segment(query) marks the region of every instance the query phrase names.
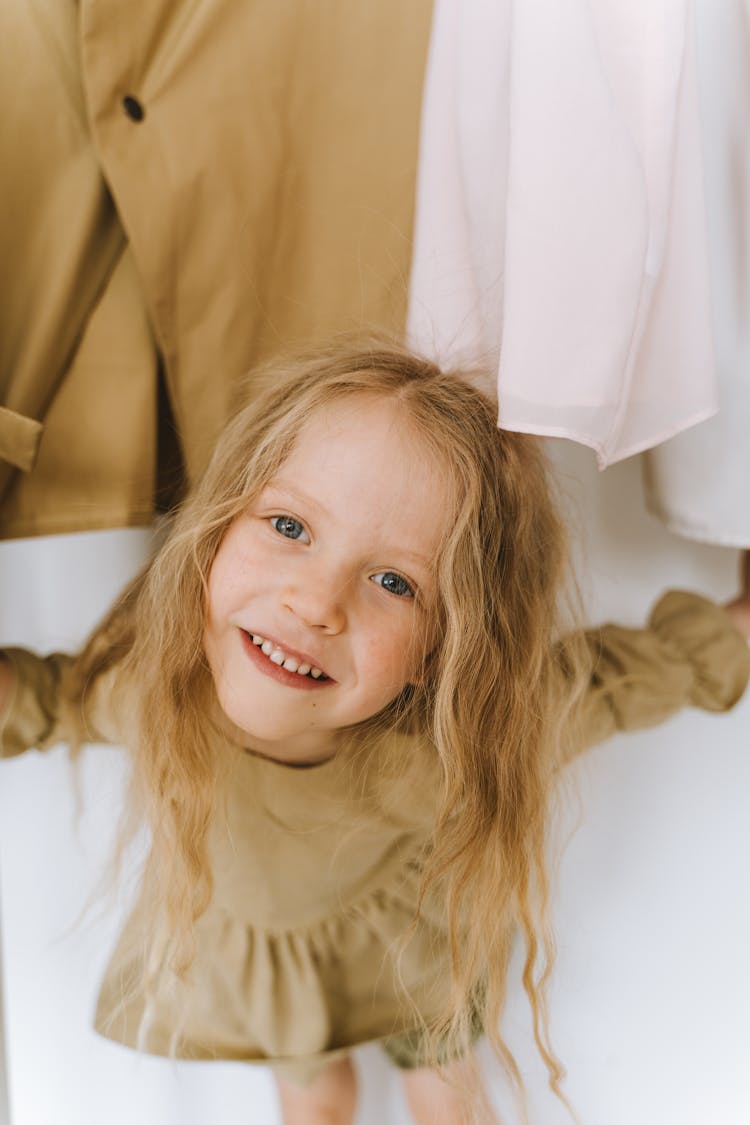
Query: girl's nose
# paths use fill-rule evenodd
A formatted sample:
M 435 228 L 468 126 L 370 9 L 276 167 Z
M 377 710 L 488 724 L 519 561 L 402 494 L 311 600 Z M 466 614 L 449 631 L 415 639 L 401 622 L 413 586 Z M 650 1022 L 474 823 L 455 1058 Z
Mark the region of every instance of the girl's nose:
M 284 606 L 308 627 L 322 630 L 331 635 L 340 633 L 345 628 L 346 616 L 342 588 L 319 580 L 309 584 L 294 583 L 287 586 L 282 596 Z

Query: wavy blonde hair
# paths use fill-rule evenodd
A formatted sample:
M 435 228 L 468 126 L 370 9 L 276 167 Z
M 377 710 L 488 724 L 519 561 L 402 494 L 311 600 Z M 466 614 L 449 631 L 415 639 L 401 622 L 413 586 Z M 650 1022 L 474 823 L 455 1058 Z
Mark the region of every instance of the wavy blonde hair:
M 448 1008 L 427 1026 L 432 1060 L 465 1054 L 479 1009 L 487 1036 L 520 1091 L 520 1072 L 498 1029 L 505 996 L 511 933 L 519 930 L 525 945 L 523 984 L 533 1010 L 535 1037 L 558 1095 L 562 1071 L 549 1043 L 545 988 L 554 952 L 548 921 L 548 877 L 545 853 L 550 798 L 560 757 L 561 731 L 575 700 L 575 646 L 557 643 L 567 557 L 564 530 L 551 496 L 544 459 L 534 437 L 497 430 L 494 407 L 464 379 L 391 344 L 379 341 L 338 346 L 304 360 L 267 370 L 262 379 L 268 386 L 228 424 L 206 473 L 177 513 L 165 543 L 97 630 L 76 664 L 74 691 L 80 701 L 92 680 L 119 660 L 142 689 L 134 761 L 133 806 L 148 819 L 152 843 L 144 877 L 155 911 L 172 935 L 169 956 L 175 973 L 185 974 L 193 957 L 193 925 L 209 905 L 213 889 L 207 839 L 219 799 L 222 761 L 205 722 L 213 687 L 202 646 L 207 576 L 226 530 L 283 463 L 310 416 L 339 400 L 374 394 L 397 400 L 404 415 L 454 480 L 454 506 L 437 567 L 439 638 L 420 682 L 352 733 L 364 741 L 375 731 L 392 728 L 418 730 L 433 743 L 442 776 L 434 832 L 426 855 L 419 908 L 428 894 L 443 897 L 450 937 L 452 989 Z

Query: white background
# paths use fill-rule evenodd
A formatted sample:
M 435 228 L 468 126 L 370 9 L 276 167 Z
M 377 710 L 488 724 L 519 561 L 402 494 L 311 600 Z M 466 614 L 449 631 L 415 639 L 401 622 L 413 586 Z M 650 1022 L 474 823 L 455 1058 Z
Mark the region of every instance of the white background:
M 554 900 L 559 956 L 551 1000 L 553 1041 L 569 1072 L 566 1089 L 585 1125 L 743 1125 L 750 1123 L 750 984 L 747 967 L 750 927 L 746 865 L 750 850 L 750 699 L 726 717 L 687 711 L 664 726 L 638 735 L 619 736 L 586 755 L 572 770 L 578 797 L 567 802 L 561 836 L 572 835 L 564 852 Z M 97 988 L 123 908 L 102 899 L 83 921 L 79 916 L 100 878 L 112 839 L 125 771 L 122 750 L 94 747 L 85 750 L 80 768 L 80 813 L 76 812 L 74 775 L 64 748 L 3 763 L 0 790 L 0 839 L 7 1064 L 13 1125 L 204 1125 L 268 1125 L 279 1120 L 269 1072 L 243 1064 L 177 1063 L 139 1056 L 97 1037 L 89 1028 Z M 589 451 L 562 445 L 555 452 L 570 501 L 581 578 L 590 618 L 640 624 L 652 600 L 666 587 L 677 584 L 726 598 L 734 589 L 736 552 L 683 541 L 666 533 L 643 509 L 637 460 L 597 473 Z M 138 562 L 149 539 L 145 532 L 119 531 L 0 544 L 0 640 L 48 649 L 76 644 Z M 532 1125 L 554 1125 L 570 1120 L 549 1092 L 531 1040 L 526 1003 L 514 975 L 505 1027 L 529 1085 Z M 374 1047 L 356 1055 L 364 1083 L 359 1125 L 406 1123 L 396 1077 Z M 507 1125 L 519 1120 L 497 1068 L 484 1052 L 490 1086 Z

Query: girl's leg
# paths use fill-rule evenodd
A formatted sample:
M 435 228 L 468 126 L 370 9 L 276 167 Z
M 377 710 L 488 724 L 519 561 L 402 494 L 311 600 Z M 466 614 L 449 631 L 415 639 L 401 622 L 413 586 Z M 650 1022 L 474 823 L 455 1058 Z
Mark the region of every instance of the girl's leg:
M 435 1069 L 421 1068 L 403 1071 L 405 1094 L 407 1103 L 416 1125 L 478 1125 L 497 1125 L 498 1121 L 485 1090 L 481 1084 L 477 1090 L 475 1099 L 471 1108 L 466 1090 L 471 1074 L 468 1063 L 454 1062 L 444 1068 L 445 1078 Z M 472 1116 L 472 1108 L 477 1116 Z
M 355 1070 L 349 1057 L 331 1063 L 306 1086 L 296 1085 L 277 1072 L 275 1076 L 281 1103 L 283 1125 L 352 1125 L 357 1102 L 357 1086 Z

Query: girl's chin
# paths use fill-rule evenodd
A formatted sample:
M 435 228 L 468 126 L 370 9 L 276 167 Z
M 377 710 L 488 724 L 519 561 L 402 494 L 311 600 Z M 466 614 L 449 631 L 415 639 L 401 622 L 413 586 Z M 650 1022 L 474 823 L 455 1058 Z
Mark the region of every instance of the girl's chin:
M 243 717 L 230 706 L 225 709 L 221 706 L 219 724 L 224 734 L 243 750 L 258 757 L 289 765 L 306 765 L 317 764 L 332 758 L 335 736 L 329 733 L 312 734 L 308 731 L 302 732 L 295 730 L 284 731 L 277 728 L 267 730 L 243 722 Z

